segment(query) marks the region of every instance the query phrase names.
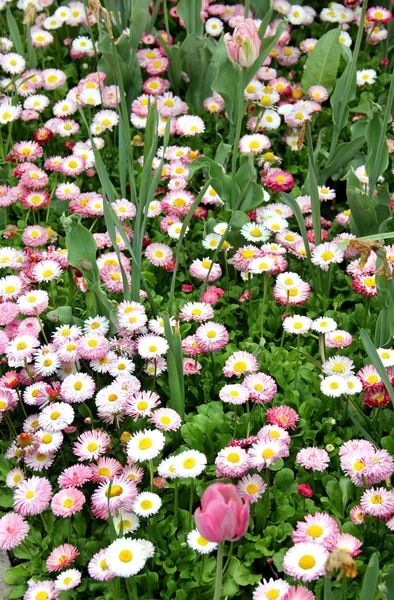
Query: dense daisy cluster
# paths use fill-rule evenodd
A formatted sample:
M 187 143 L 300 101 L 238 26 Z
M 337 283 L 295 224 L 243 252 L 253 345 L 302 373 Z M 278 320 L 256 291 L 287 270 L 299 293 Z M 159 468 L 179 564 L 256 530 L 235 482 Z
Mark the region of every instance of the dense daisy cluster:
M 393 443 L 394 354 L 391 314 L 394 250 L 389 233 L 394 205 L 393 171 L 394 131 L 389 112 L 380 133 L 385 171 L 371 171 L 371 127 L 377 127 L 390 84 L 387 51 L 392 10 L 357 0 L 308 6 L 273 0 L 269 22 L 258 5 L 184 1 L 147 2 L 130 16 L 108 11 L 100 2 L 63 4 L 49 0 L 0 0 L 4 26 L 0 40 L 0 235 L 0 419 L 2 432 L 0 545 L 15 561 L 9 575 L 25 600 L 55 600 L 68 591 L 71 597 L 139 598 L 213 595 L 215 560 L 225 554 L 223 596 L 283 600 L 311 600 L 322 597 L 324 578 L 339 570 L 336 593 L 357 599 L 369 556 L 378 549 L 384 568 L 394 540 Z M 361 44 L 349 120 L 333 160 L 327 145 L 335 107 L 333 92 L 337 71 L 342 74 Z M 323 35 L 331 35 L 333 72 L 316 84 L 304 83 Z M 203 496 L 218 484 L 233 484 L 223 506 L 215 496 L 210 514 Z M 367 221 L 377 218 L 373 238 L 358 233 L 355 216 L 364 209 Z M 363 327 L 375 338 L 374 359 L 360 338 Z M 194 7 L 202 8 L 197 24 Z

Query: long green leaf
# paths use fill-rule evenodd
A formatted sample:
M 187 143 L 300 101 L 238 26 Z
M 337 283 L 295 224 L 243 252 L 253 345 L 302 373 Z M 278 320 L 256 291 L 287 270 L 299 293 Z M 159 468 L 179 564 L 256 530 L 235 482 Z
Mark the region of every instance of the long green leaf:
M 315 243 L 317 245 L 321 243 L 321 204 L 318 189 L 318 178 L 317 167 L 314 156 L 314 152 L 311 131 L 310 123 L 306 123 L 306 127 L 308 150 L 308 169 L 306 189 L 311 198 L 312 218 Z
M 307 58 L 306 66 L 301 81 L 302 87 L 305 93 L 314 85 L 320 85 L 325 87 L 330 94 L 334 87 L 340 60 L 340 41 L 339 43 L 340 30 L 337 28 L 329 31 L 321 37 Z
M 394 390 L 391 383 L 384 366 L 366 330 L 362 328 L 361 333 L 361 339 L 369 358 L 376 369 L 380 377 L 390 396 L 393 405 L 394 407 Z
M 376 551 L 371 557 L 368 564 L 367 569 L 364 575 L 363 582 L 359 598 L 359 600 L 372 600 L 374 599 L 378 581 L 379 573 L 379 556 Z
M 8 5 L 6 11 L 7 23 L 11 39 L 14 45 L 17 52 L 23 56 L 24 56 L 25 52 L 24 51 L 24 47 L 17 23 Z
M 333 176 L 338 171 L 349 163 L 365 144 L 365 136 L 360 136 L 346 143 L 342 143 L 337 146 L 335 155 L 331 161 L 326 163 L 324 170 L 322 172 L 322 177 L 324 181 Z
M 294 214 L 303 240 L 306 252 L 306 257 L 310 271 L 312 280 L 315 281 L 315 272 L 311 260 L 311 254 L 310 249 L 309 242 L 303 216 L 300 208 L 298 204 L 294 198 L 290 195 L 284 192 L 283 191 L 280 195 L 281 200 L 290 207 Z
M 394 97 L 394 68 L 393 70 L 391 80 L 385 111 L 383 116 L 375 115 L 369 122 L 366 129 L 366 137 L 369 149 L 368 156 L 365 166 L 366 171 L 369 178 L 369 197 L 373 198 L 375 187 L 379 178 L 387 168 L 389 163 L 389 153 L 386 138 L 388 123 L 391 123 L 391 109 Z
M 178 325 L 173 332 L 169 318 L 169 316 L 166 312 L 163 316 L 164 323 L 165 335 L 169 348 L 167 359 L 167 368 L 169 377 L 170 395 L 170 399 L 169 403 L 171 407 L 179 413 L 183 419 L 185 409 L 185 398 L 184 385 L 182 341 L 180 335 Z
M 198 36 L 202 36 L 204 32 L 204 25 L 201 19 L 202 0 L 179 0 L 177 7 L 177 13 L 186 25 L 187 31 L 188 36 L 192 34 L 197 34 Z

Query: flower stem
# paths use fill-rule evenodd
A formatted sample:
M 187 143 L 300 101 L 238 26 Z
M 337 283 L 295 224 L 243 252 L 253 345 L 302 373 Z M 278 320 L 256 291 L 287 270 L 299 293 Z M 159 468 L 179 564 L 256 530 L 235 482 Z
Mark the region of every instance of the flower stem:
M 223 562 L 224 542 L 220 542 L 218 546 L 217 553 L 216 577 L 215 582 L 215 588 L 213 600 L 220 600 L 222 587 Z
M 323 333 L 319 333 L 319 349 L 322 362 L 323 363 L 324 363 L 326 359 L 325 354 L 325 334 Z
M 176 529 L 178 525 L 178 498 L 179 494 L 178 487 L 178 479 L 175 479 L 174 490 L 174 525 Z
M 245 108 L 245 104 L 244 95 L 246 75 L 246 68 L 241 67 L 240 87 L 238 91 L 237 112 L 236 118 L 237 116 L 235 135 L 233 146 L 232 163 L 232 207 L 235 207 L 237 193 L 236 178 L 237 164 L 238 160 L 239 148 L 238 149 Z
M 133 577 L 126 577 L 125 579 L 128 596 L 129 600 L 138 600 L 139 597 L 138 594 L 136 583 Z
M 264 327 L 265 307 L 267 293 L 268 283 L 268 278 L 266 273 L 264 273 L 263 276 L 263 295 L 261 313 L 261 325 L 260 338 L 263 338 Z
M 193 523 L 193 514 L 194 494 L 194 479 L 192 479 L 191 482 L 190 497 L 189 508 L 189 512 L 190 528 L 191 530 Z
M 154 484 L 154 468 L 152 459 L 150 459 L 149 462 L 150 481 L 150 491 L 153 492 Z

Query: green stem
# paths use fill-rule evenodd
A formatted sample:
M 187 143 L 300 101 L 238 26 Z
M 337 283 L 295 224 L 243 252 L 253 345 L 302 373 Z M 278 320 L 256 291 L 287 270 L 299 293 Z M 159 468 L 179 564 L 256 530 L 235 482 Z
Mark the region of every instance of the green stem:
M 345 574 L 343 578 L 342 591 L 342 600 L 346 600 L 347 596 L 347 578 Z
M 244 94 L 246 78 L 246 68 L 241 67 L 240 87 L 238 91 L 237 111 L 236 116 L 236 125 L 235 136 L 233 145 L 232 166 L 232 206 L 234 208 L 237 194 L 236 176 L 239 148 L 238 149 L 241 133 L 242 123 L 245 110 L 245 105 Z
M 154 470 L 153 461 L 151 458 L 149 461 L 150 483 L 150 491 L 153 492 L 154 486 Z
M 189 507 L 189 515 L 190 529 L 192 529 L 193 523 L 193 514 L 194 494 L 194 479 L 192 479 L 191 482 L 190 496 Z
M 266 509 L 264 512 L 263 525 L 262 529 L 264 529 L 265 528 L 268 517 L 268 515 L 270 511 L 270 470 L 267 466 L 266 473 L 266 494 L 265 499 Z
M 368 296 L 366 301 L 365 306 L 364 316 L 362 328 L 365 329 L 367 325 L 368 320 L 372 297 L 370 296 Z
M 233 551 L 234 542 L 231 542 L 230 545 L 229 553 L 226 560 L 225 564 L 222 570 L 222 575 L 224 575 L 229 565 L 230 561 L 232 557 Z
M 296 357 L 295 374 L 295 386 L 297 389 L 298 378 L 298 374 L 299 358 L 300 354 L 299 350 L 300 342 L 300 335 L 298 335 L 297 338 L 297 353 Z
M 211 357 L 212 372 L 213 380 L 213 389 L 215 389 L 216 385 L 216 372 L 214 359 L 213 352 L 210 353 Z
M 322 362 L 323 363 L 324 363 L 326 359 L 325 356 L 325 334 L 323 333 L 319 333 L 319 349 Z
M 261 325 L 260 338 L 263 338 L 264 327 L 265 307 L 267 293 L 268 285 L 268 278 L 266 273 L 264 273 L 263 276 L 263 295 L 261 313 Z
M 126 577 L 125 579 L 128 596 L 128 600 L 138 600 L 139 597 L 136 583 L 133 577 Z
M 250 434 L 251 418 L 251 414 L 252 416 L 253 408 L 251 412 L 250 409 L 250 404 L 248 399 L 246 402 L 246 409 L 248 416 L 247 426 L 246 433 L 246 437 L 248 438 Z M 254 406 L 253 407 L 254 409 Z
M 245 4 L 244 17 L 245 19 L 249 17 L 250 0 L 245 0 Z
M 174 488 L 174 525 L 176 529 L 178 525 L 178 502 L 179 496 L 178 483 L 178 479 L 175 479 Z
M 221 596 L 222 586 L 223 560 L 224 542 L 220 542 L 218 546 L 217 553 L 216 577 L 215 581 L 214 596 L 213 600 L 220 600 Z

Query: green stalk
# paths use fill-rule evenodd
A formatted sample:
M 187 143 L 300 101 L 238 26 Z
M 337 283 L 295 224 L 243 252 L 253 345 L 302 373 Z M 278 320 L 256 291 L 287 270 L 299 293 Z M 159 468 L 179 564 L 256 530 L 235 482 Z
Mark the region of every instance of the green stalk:
M 215 581 L 214 596 L 213 600 L 220 600 L 221 596 L 222 586 L 223 560 L 224 542 L 220 542 L 218 546 L 217 553 L 216 577 Z
M 189 513 L 190 529 L 192 529 L 193 523 L 193 514 L 194 494 L 194 480 L 192 477 L 191 484 L 190 492 L 189 509 Z
M 241 66 L 241 76 L 240 87 L 238 91 L 237 107 L 236 116 L 237 114 L 235 136 L 233 145 L 232 166 L 232 206 L 234 208 L 237 194 L 236 177 L 239 148 L 238 149 L 241 133 L 242 123 L 245 111 L 244 91 L 246 86 L 246 69 Z
M 245 19 L 248 18 L 249 14 L 250 2 L 250 0 L 245 0 L 245 4 L 244 17 Z
M 150 483 L 150 491 L 153 492 L 154 484 L 154 470 L 153 461 L 151 458 L 149 461 Z
M 178 482 L 178 478 L 175 479 L 174 488 L 174 525 L 176 529 L 178 525 L 178 501 L 179 497 Z
M 266 298 L 267 294 L 268 284 L 268 277 L 266 273 L 264 273 L 263 276 L 263 295 L 261 311 L 261 323 L 260 338 L 263 338 L 264 327 L 265 309 Z

